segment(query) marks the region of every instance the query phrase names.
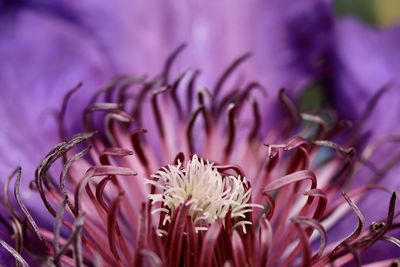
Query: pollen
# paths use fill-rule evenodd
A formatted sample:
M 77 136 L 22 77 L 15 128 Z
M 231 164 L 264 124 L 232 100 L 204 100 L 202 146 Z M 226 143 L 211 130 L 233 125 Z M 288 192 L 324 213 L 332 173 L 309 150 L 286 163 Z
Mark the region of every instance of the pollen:
M 154 209 L 152 213 L 161 212 L 165 212 L 163 224 L 171 220 L 171 217 L 178 207 L 183 204 L 190 205 L 189 209 L 189 213 L 198 231 L 209 229 L 204 225 L 209 225 L 219 219 L 223 219 L 230 214 L 234 227 L 241 226 L 245 233 L 245 225 L 252 223 L 247 219 L 246 214 L 252 212 L 253 207 L 263 206 L 250 203 L 251 195 L 251 188 L 246 187 L 246 177 L 228 175 L 224 176 L 218 171 L 214 164 L 195 155 L 194 155 L 184 168 L 181 162 L 175 165 L 169 165 L 156 172 L 151 179 L 146 179 L 146 183 L 152 184 L 163 192 L 159 194 L 150 194 L 149 197 L 153 205 L 157 203 L 162 203 L 161 208 Z

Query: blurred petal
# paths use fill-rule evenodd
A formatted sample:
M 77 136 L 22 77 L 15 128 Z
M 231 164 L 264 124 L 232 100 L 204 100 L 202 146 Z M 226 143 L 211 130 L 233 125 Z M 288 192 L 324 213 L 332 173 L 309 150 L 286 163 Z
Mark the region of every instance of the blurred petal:
M 45 153 L 57 141 L 58 137 L 55 120 L 50 114 L 50 108 L 58 108 L 67 90 L 84 80 L 86 90 L 83 88 L 79 98 L 74 99 L 76 105 L 70 114 L 78 118 L 75 122 L 71 119 L 71 128 L 80 120 L 80 114 L 85 103 L 84 97 L 88 88 L 96 88 L 109 77 L 110 71 L 97 46 L 74 28 L 56 18 L 37 12 L 26 10 L 20 10 L 16 12 L 3 13 L 0 22 L 0 55 L 2 62 L 0 69 L 0 97 L 1 101 L 0 114 L 1 129 L 0 134 L 1 161 L 0 174 L 4 179 L 18 165 L 22 164 L 24 176 L 28 174 L 28 181 L 33 178 L 34 170 Z
M 369 27 L 353 19 L 345 19 L 336 24 L 336 52 L 337 60 L 335 80 L 335 89 L 330 92 L 336 107 L 342 116 L 352 120 L 356 123 L 363 123 L 355 143 L 361 143 L 359 153 L 368 160 L 370 165 L 379 170 L 381 175 L 374 173 L 368 168 L 361 168 L 355 175 L 354 183 L 360 185 L 373 178 L 389 189 L 399 191 L 400 187 L 399 164 L 400 147 L 397 140 L 400 135 L 400 126 L 397 122 L 400 111 L 400 81 L 399 77 L 400 65 L 400 27 L 396 27 L 382 30 Z M 381 192 L 373 192 L 361 201 L 359 205 L 367 220 L 367 226 L 374 220 L 380 220 L 386 216 L 389 195 Z M 371 248 L 363 257 L 363 263 L 386 258 L 391 255 L 398 255 L 399 248 L 388 242 L 383 241 Z M 335 225 L 334 232 L 339 233 L 349 233 L 353 215 L 349 214 L 346 219 Z M 388 89 L 378 98 L 379 90 L 387 85 Z M 376 105 L 368 107 L 368 102 L 375 98 L 377 100 Z M 365 121 L 361 122 L 364 114 L 368 114 Z M 395 237 L 399 237 L 398 232 Z
M 400 45 L 400 27 L 383 30 L 376 29 L 363 25 L 352 19 L 347 19 L 339 22 L 336 26 L 337 37 L 338 75 L 338 86 L 337 90 L 333 92 L 337 106 L 344 115 L 353 119 L 359 118 L 369 100 L 376 94 L 379 89 L 388 84 L 392 84 L 391 89 L 380 99 L 376 108 L 376 112 L 372 112 L 368 120 L 371 129 L 378 133 L 388 133 L 399 126 L 393 123 L 396 119 L 400 111 L 400 80 L 398 74 L 400 70 L 400 51 L 398 48 Z M 376 122 L 379 122 L 379 128 L 375 128 Z
M 67 89 L 82 80 L 88 89 L 96 86 L 112 73 L 147 74 L 152 75 L 159 72 L 166 57 L 174 48 L 186 40 L 190 47 L 177 62 L 176 69 L 180 71 L 194 66 L 204 70 L 200 80 L 201 84 L 211 88 L 228 64 L 244 53 L 250 51 L 255 55 L 240 70 L 241 76 L 249 80 L 259 80 L 269 91 L 272 102 L 265 106 L 270 110 L 275 109 L 276 92 L 281 86 L 299 90 L 315 75 L 318 59 L 325 52 L 329 42 L 331 16 L 328 3 L 312 0 L 297 2 L 287 1 L 241 1 L 236 5 L 231 5 L 230 1 L 215 2 L 207 1 L 194 1 L 184 4 L 173 1 L 128 1 L 121 0 L 108 3 L 99 1 L 33 1 L 17 3 L 12 14 L 3 15 L 1 51 L 3 63 L 1 71 L 2 97 L 7 100 L 1 112 L 3 130 L 0 147 L 4 150 L 12 150 L 6 160 L 6 166 L 29 162 L 37 163 L 40 156 L 53 143 L 49 139 L 49 133 L 44 135 L 45 125 L 37 126 L 40 116 L 46 108 L 58 106 Z M 74 100 L 74 107 L 78 108 L 84 106 Z M 30 129 L 28 139 L 23 129 Z M 7 172 L 9 168 L 1 168 Z
M 362 132 L 369 137 L 370 148 L 375 148 L 367 153 L 368 159 L 380 169 L 384 169 L 387 163 L 400 152 L 398 144 L 395 137 L 400 135 L 400 126 L 397 122 L 400 111 L 400 81 L 399 77 L 400 67 L 400 27 L 384 30 L 379 30 L 364 26 L 356 21 L 348 19 L 337 24 L 337 51 L 339 63 L 338 68 L 338 83 L 337 90 L 333 92 L 337 106 L 344 116 L 353 119 L 357 124 L 365 112 L 369 113 L 362 125 Z M 391 175 L 385 181 L 385 185 L 396 185 L 397 190 L 400 183 L 397 178 L 397 174 Z M 378 99 L 376 96 L 381 88 L 388 84 L 388 88 Z M 377 99 L 374 109 L 366 107 L 373 98 Z
M 150 0 L 146 1 L 133 1 L 119 0 L 112 3 L 97 1 L 65 1 L 55 4 L 48 1 L 42 1 L 42 8 L 57 14 L 62 14 L 88 35 L 96 41 L 101 49 L 118 72 L 139 75 L 143 74 L 154 75 L 160 73 L 164 61 L 171 52 L 184 41 L 189 45 L 173 66 L 172 75 L 176 76 L 188 68 L 197 68 L 202 71 L 197 84 L 212 90 L 218 79 L 233 60 L 250 51 L 254 56 L 242 64 L 235 75 L 224 84 L 223 91 L 229 90 L 234 86 L 244 86 L 243 81 L 256 80 L 268 90 L 268 97 L 256 97 L 265 114 L 263 120 L 269 128 L 281 119 L 282 106 L 277 100 L 278 89 L 285 88 L 291 97 L 297 98 L 302 89 L 314 79 L 319 79 L 321 66 L 324 56 L 330 51 L 333 35 L 333 21 L 330 1 L 309 0 L 303 1 L 279 0 L 265 1 L 252 1 L 240 0 L 233 5 L 229 0 L 217 1 L 200 1 L 196 0 L 187 2 Z
M 242 72 L 249 78 L 260 80 L 267 87 L 275 91 L 281 87 L 299 87 L 316 72 L 320 57 L 325 53 L 331 41 L 332 27 L 331 7 L 328 1 L 307 0 L 303 1 L 278 0 L 266 1 L 239 1 L 233 5 L 230 0 L 218 1 L 200 1 L 196 0 L 187 2 L 150 0 L 146 1 L 134 1 L 118 0 L 111 3 L 99 1 L 35 1 L 30 5 L 36 8 L 59 16 L 75 25 L 84 33 L 97 41 L 100 49 L 105 52 L 111 63 L 119 72 L 156 74 L 161 68 L 161 64 L 171 51 L 183 42 L 188 42 L 188 48 L 178 63 L 180 70 L 194 66 L 204 70 L 202 84 L 212 86 L 222 71 L 232 60 L 249 51 L 255 55 L 246 65 Z

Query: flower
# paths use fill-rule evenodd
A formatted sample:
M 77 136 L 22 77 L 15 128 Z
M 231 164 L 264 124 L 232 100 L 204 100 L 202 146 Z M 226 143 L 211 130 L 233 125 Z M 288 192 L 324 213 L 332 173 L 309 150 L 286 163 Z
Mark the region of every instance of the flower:
M 224 93 L 192 87 L 198 72 L 184 72 L 171 81 L 168 72 L 180 48 L 167 61 L 164 71 L 154 78 L 120 76 L 96 94 L 83 115 L 85 131 L 55 146 L 44 159 L 36 171 L 35 187 L 53 220 L 53 227 L 35 220 L 19 199 L 18 190 L 21 176 L 17 170 L 15 189 L 17 201 L 27 219 L 24 230 L 31 230 L 43 249 L 29 252 L 40 264 L 82 266 L 92 263 L 97 266 L 153 265 L 158 266 L 224 266 L 266 266 L 280 265 L 323 266 L 329 263 L 340 265 L 353 260 L 360 266 L 360 255 L 380 239 L 400 243 L 388 233 L 398 226 L 394 221 L 396 194 L 382 186 L 371 184 L 350 187 L 347 193 L 340 193 L 351 181 L 351 175 L 358 165 L 354 149 L 342 147 L 327 139 L 343 126 L 332 111 L 320 110 L 315 114 L 301 113 L 283 89 L 279 93 L 280 102 L 294 117 L 287 117 L 267 130 L 259 110 L 259 99 L 266 97 L 263 89 L 257 82 L 244 83 L 241 90 L 229 90 Z M 366 230 L 364 216 L 354 201 L 373 189 L 386 192 L 387 215 L 378 218 Z M 346 231 L 339 242 L 333 241 L 328 231 L 331 223 L 341 218 L 346 210 L 353 211 L 359 222 Z M 221 76 L 221 86 L 225 86 L 224 79 L 247 57 L 239 57 Z M 63 162 L 59 177 L 50 175 L 58 158 Z M 9 249 L 19 264 L 27 265 L 17 250 Z M 104 127 L 97 127 L 98 111 L 104 112 Z M 32 239 L 22 239 L 31 247 Z M 387 255 L 386 261 L 393 262 L 392 255 Z M 61 111 L 59 126 L 64 127 Z M 312 247 L 315 242 L 320 243 L 318 248 Z M 15 215 L 10 214 L 15 220 L 20 221 Z M 63 106 L 69 101 L 68 94 Z M 291 132 L 298 132 L 291 138 Z
M 36 180 L 31 186 L 38 191 L 49 214 L 30 213 L 27 207 L 34 206 L 38 202 L 22 200 L 19 187 L 21 177 L 20 168 L 5 183 L 5 196 L 8 196 L 10 180 L 16 176 L 14 195 L 22 213 L 17 214 L 12 203 L 5 201 L 11 220 L 2 219 L 7 229 L 18 243 L 13 247 L 8 239 L 0 244 L 20 264 L 59 264 L 81 265 L 93 262 L 97 265 L 133 264 L 174 265 L 181 263 L 250 265 L 281 264 L 325 265 L 329 262 L 340 264 L 353 260 L 359 264 L 361 254 L 382 239 L 399 243 L 389 232 L 397 227 L 394 213 L 396 196 L 393 192 L 382 205 L 386 214 L 373 214 L 376 222 L 366 219 L 355 203 L 373 189 L 392 192 L 362 174 L 368 168 L 376 172 L 375 166 L 349 148 L 345 148 L 329 140 L 346 123 L 337 120 L 332 110 L 318 110 L 310 114 L 299 112 L 288 94 L 283 91 L 273 91 L 282 86 L 299 89 L 316 77 L 324 77 L 326 62 L 321 61 L 331 46 L 332 21 L 326 3 L 321 1 L 306 1 L 287 6 L 283 1 L 272 1 L 266 6 L 283 9 L 288 16 L 271 17 L 273 22 L 281 26 L 275 34 L 282 43 L 268 44 L 249 38 L 234 34 L 232 40 L 239 41 L 233 52 L 220 45 L 208 50 L 203 40 L 193 42 L 207 52 L 200 62 L 206 75 L 200 76 L 196 70 L 176 74 L 171 65 L 181 48 L 170 57 L 162 74 L 153 79 L 154 65 L 174 42 L 143 42 L 140 51 L 157 52 L 151 61 L 132 49 L 119 49 L 136 43 L 119 38 L 133 34 L 116 34 L 117 38 L 104 38 L 97 29 L 92 10 L 73 5 L 63 11 L 55 4 L 32 4 L 33 9 L 13 10 L 4 17 L 5 25 L 15 25 L 9 19 L 22 18 L 22 25 L 38 22 L 47 27 L 38 27 L 45 38 L 51 36 L 61 28 L 65 30 L 53 40 L 66 44 L 62 51 L 71 50 L 73 57 L 68 53 L 60 61 L 71 67 L 68 72 L 53 61 L 53 54 L 46 49 L 20 56 L 31 66 L 44 59 L 56 67 L 55 74 L 61 73 L 70 79 L 83 76 L 96 85 L 112 74 L 126 71 L 145 72 L 150 76 L 140 77 L 120 76 L 93 97 L 91 104 L 84 112 L 84 133 L 68 138 L 80 126 L 66 116 L 65 109 L 72 98 L 73 107 L 83 107 L 81 97 L 74 97 L 70 91 L 58 115 L 60 136 L 65 140 L 53 149 L 37 169 Z M 246 67 L 245 78 L 255 75 L 257 82 L 245 82 L 244 75 L 231 84 L 226 79 L 249 55 L 238 58 L 221 77 L 217 76 L 224 58 L 243 47 L 262 54 L 255 57 L 257 63 Z M 51 128 L 52 134 L 26 133 L 9 131 L 0 140 L 10 140 L 20 145 L 27 137 L 43 143 L 28 142 L 31 153 L 23 153 L 28 169 L 41 154 L 35 148 L 46 149 L 56 135 Z M 59 79 L 49 79 L 51 85 L 35 84 L 36 77 L 47 76 L 47 69 L 38 68 L 37 72 L 16 76 L 2 91 L 4 98 L 19 99 L 17 87 L 42 88 L 58 88 Z M 256 32 L 263 31 L 265 25 L 248 17 L 255 9 L 234 8 L 228 12 L 227 21 L 240 15 Z M 38 111 L 2 113 L 1 118 L 9 130 L 21 118 L 28 121 L 41 110 L 42 105 L 37 105 Z M 23 48 L 32 41 L 30 31 L 20 26 L 18 31 L 5 27 L 6 37 L 11 32 Z M 338 232 L 338 221 L 346 210 L 353 211 L 359 221 L 356 227 L 350 219 L 343 220 L 349 225 L 342 233 Z M 18 61 L 14 58 L 15 50 L 7 43 L 3 52 L 10 68 L 19 74 Z M 130 9 L 126 7 L 118 16 L 116 26 L 108 34 L 129 29 L 120 23 L 126 19 Z M 199 77 L 207 77 L 201 82 L 217 81 L 214 90 L 193 87 Z M 361 122 L 352 136 L 342 135 L 340 140 L 353 144 L 353 137 L 360 137 L 365 127 Z M 221 27 L 209 39 L 214 42 L 229 28 Z M 99 126 L 98 111 L 105 111 L 105 127 Z M 19 155 L 11 145 L 9 160 L 12 164 Z M 43 101 L 47 93 L 28 100 L 30 104 Z M 277 51 L 275 60 L 267 63 L 263 59 Z M 267 85 L 270 98 L 265 98 L 261 84 Z M 134 61 L 126 61 L 127 51 L 133 52 Z M 60 171 L 53 164 L 58 158 L 62 158 Z M 105 103 L 96 103 L 102 95 L 106 91 Z M 367 179 L 353 184 L 350 177 Z M 383 255 L 388 262 L 393 262 L 391 253 Z M 78 21 L 75 13 L 89 14 Z M 289 111 L 290 117 L 282 116 L 283 107 Z M 37 46 L 42 47 L 44 38 L 38 37 Z M 156 45 L 157 49 L 144 50 L 147 45 Z M 6 106 L 12 111 L 15 107 L 11 100 Z M 350 233 L 351 226 L 356 228 L 347 238 L 341 234 Z M 76 30 L 79 24 L 89 35 Z M 3 141 L 2 147 L 9 148 L 11 143 Z M 75 50 L 77 42 L 86 49 Z M 46 15 L 42 17 L 35 16 L 38 10 Z M 102 39 L 100 48 L 93 39 Z M 53 92 L 50 98 L 56 98 L 61 93 Z M 271 107 L 266 112 L 265 103 L 272 103 Z M 154 31 L 147 40 L 155 40 Z M 366 151 L 374 151 L 374 143 Z M 340 190 L 348 191 L 340 198 Z M 313 247 L 320 239 L 320 248 Z M 293 90 L 296 99 L 299 90 Z M 87 141 L 89 148 L 81 147 Z M 276 94 L 282 104 L 277 104 Z M 187 87 L 186 94 L 180 90 Z
M 109 5 L 95 1 L 85 2 L 60 1 L 56 2 L 40 1 L 1 1 L 0 6 L 0 55 L 2 62 L 0 69 L 0 120 L 2 127 L 0 134 L 0 185 L 4 185 L 6 178 L 14 167 L 22 164 L 21 196 L 26 202 L 27 208 L 40 217 L 46 218 L 37 198 L 29 188 L 27 182 L 34 176 L 35 170 L 42 158 L 59 140 L 58 128 L 51 115 L 69 87 L 83 80 L 83 90 L 72 96 L 73 108 L 69 108 L 65 118 L 65 131 L 71 135 L 82 130 L 79 118 L 94 91 L 113 77 L 122 73 L 154 75 L 159 72 L 160 63 L 172 50 L 185 40 L 191 45 L 171 70 L 171 75 L 176 75 L 183 67 L 191 66 L 200 67 L 202 71 L 197 80 L 198 84 L 215 84 L 219 72 L 234 58 L 248 50 L 256 55 L 241 68 L 241 79 L 250 74 L 270 89 L 271 96 L 281 86 L 288 87 L 291 93 L 296 93 L 314 75 L 315 67 L 314 61 L 327 44 L 323 36 L 328 35 L 331 17 L 329 6 L 317 0 L 287 4 L 286 1 L 265 1 L 242 2 L 232 6 L 230 1 L 194 1 L 182 3 L 147 1 L 121 1 Z M 279 120 L 279 116 L 268 112 L 262 112 L 266 120 Z M 307 23 L 302 23 L 301 31 L 297 31 L 297 22 L 307 17 Z M 276 104 L 268 99 L 261 105 L 268 107 Z M 1 235 L 4 240 L 9 237 Z
M 316 0 L 290 4 L 290 8 L 285 4 L 292 1 L 267 1 L 241 2 L 231 6 L 231 1 L 193 1 L 184 3 L 149 1 L 120 1 L 110 4 L 93 1 L 28 1 L 0 1 L 0 55 L 2 62 L 0 69 L 0 120 L 2 127 L 0 134 L 0 185 L 3 186 L 12 169 L 22 164 L 21 197 L 29 210 L 46 224 L 47 216 L 40 202 L 28 185 L 43 157 L 59 140 L 58 127 L 50 115 L 71 86 L 83 80 L 83 87 L 79 94 L 72 95 L 71 103 L 65 116 L 65 131 L 69 136 L 82 130 L 79 118 L 95 90 L 115 76 L 126 73 L 140 75 L 144 73 L 151 76 L 159 72 L 160 64 L 171 51 L 185 40 L 191 44 L 171 70 L 171 78 L 187 66 L 201 67 L 202 71 L 195 84 L 214 85 L 221 70 L 234 58 L 248 50 L 256 55 L 242 67 L 240 79 L 250 75 L 270 89 L 271 96 L 281 86 L 289 87 L 288 92 L 295 93 L 314 75 L 315 67 L 314 61 L 327 44 L 322 36 L 328 33 L 331 15 L 328 5 Z M 0 238 L 11 244 L 9 226 L 0 225 Z M 14 261 L 7 251 L 0 250 L 0 264 L 7 265 Z M 278 115 L 267 112 L 263 109 L 264 120 L 280 120 Z M 307 23 L 302 23 L 301 31 L 297 31 L 296 22 L 307 17 Z M 276 105 L 268 100 L 261 105 L 266 107 Z M 0 211 L 4 220 L 8 219 L 7 211 Z M 12 207 L 18 209 L 17 204 L 11 201 Z M 315 37 L 320 41 L 311 42 Z

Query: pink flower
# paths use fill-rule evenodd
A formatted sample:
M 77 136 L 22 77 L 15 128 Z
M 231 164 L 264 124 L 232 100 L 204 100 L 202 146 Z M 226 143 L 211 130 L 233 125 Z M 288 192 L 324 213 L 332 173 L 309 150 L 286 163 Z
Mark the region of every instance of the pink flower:
M 19 203 L 28 221 L 23 227 L 37 237 L 26 240 L 20 232 L 18 237 L 29 244 L 39 242 L 41 250 L 28 249 L 37 263 L 64 266 L 266 266 L 324 266 L 330 263 L 341 265 L 351 261 L 360 264 L 360 255 L 379 240 L 383 239 L 398 244 L 398 240 L 388 233 L 398 226 L 394 223 L 396 195 L 384 187 L 367 182 L 355 187 L 351 183 L 352 174 L 360 163 L 353 148 L 344 148 L 328 139 L 343 128 L 344 122 L 336 119 L 332 111 L 320 110 L 314 114 L 297 112 L 296 106 L 282 89 L 279 93 L 281 107 L 290 112 L 279 123 L 266 125 L 258 103 L 266 97 L 265 90 L 258 83 L 239 81 L 236 86 L 239 90 L 219 91 L 226 85 L 225 80 L 247 56 L 240 57 L 222 74 L 217 87 L 213 91 L 192 87 L 198 71 L 186 71 L 173 80 L 169 75 L 170 66 L 182 46 L 168 59 L 162 74 L 152 78 L 119 76 L 97 93 L 83 115 L 85 132 L 68 139 L 53 148 L 38 167 L 34 185 L 52 218 L 52 226 L 35 220 Z M 388 213 L 366 228 L 364 216 L 354 202 L 371 190 L 379 190 L 385 193 L 382 201 Z M 350 209 L 359 220 L 343 233 L 330 235 L 328 230 Z M 8 248 L 20 264 L 27 265 L 16 250 Z M 63 109 L 59 115 L 61 134 L 64 138 Z M 62 161 L 62 169 L 54 176 L 49 174 L 59 169 L 54 165 L 57 160 Z M 98 113 L 102 110 L 104 126 L 99 126 Z M 20 177 L 19 173 L 15 187 L 18 192 Z M 63 105 L 68 108 L 68 94 Z M 387 255 L 386 261 L 392 262 L 391 255 Z

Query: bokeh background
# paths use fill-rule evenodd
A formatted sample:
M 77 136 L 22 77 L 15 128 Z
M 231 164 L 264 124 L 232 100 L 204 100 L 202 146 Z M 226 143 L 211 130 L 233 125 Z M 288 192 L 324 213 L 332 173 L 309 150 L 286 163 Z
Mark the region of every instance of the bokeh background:
M 373 27 L 377 27 L 382 29 L 386 28 L 395 27 L 400 24 L 400 1 L 396 0 L 336 0 L 334 8 L 335 10 L 335 17 L 342 18 L 350 17 L 358 19 L 364 23 Z M 329 104 L 329 97 L 324 94 L 323 88 L 317 85 L 314 85 L 304 92 L 300 107 L 304 111 L 311 110 L 314 108 Z
M 373 25 L 381 26 L 383 27 L 392 25 L 400 22 L 400 2 L 396 0 L 337 0 L 335 4 L 335 9 L 337 17 L 349 15 L 358 17 L 364 21 Z

